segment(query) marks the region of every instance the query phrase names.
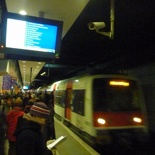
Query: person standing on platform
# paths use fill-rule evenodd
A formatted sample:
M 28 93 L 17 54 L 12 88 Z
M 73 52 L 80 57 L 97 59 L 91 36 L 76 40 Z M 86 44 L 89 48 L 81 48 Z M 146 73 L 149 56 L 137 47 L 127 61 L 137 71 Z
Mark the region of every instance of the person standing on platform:
M 50 108 L 50 116 L 47 124 L 49 124 L 49 130 L 48 135 L 49 139 L 56 139 L 55 129 L 54 120 L 54 113 L 55 115 L 54 106 L 54 92 L 52 91 L 50 95 L 50 99 L 47 106 Z
M 3 114 L 2 110 L 0 110 L 0 155 L 4 155 L 5 146 L 4 148 L 5 141 L 6 127 L 6 117 L 4 113 Z
M 27 113 L 28 113 L 31 107 L 34 103 L 35 102 L 31 99 L 30 99 L 24 109 L 24 112 Z
M 54 107 L 54 98 L 53 91 L 51 94 L 47 94 L 47 92 L 46 92 L 40 96 L 40 101 L 43 101 L 47 106 L 50 110 L 50 114 L 46 120 L 43 130 L 44 140 L 46 141 L 54 139 L 56 139 L 55 131 L 54 120 L 54 112 L 55 114 Z
M 2 107 L 3 105 L 2 110 L 6 115 L 12 108 L 13 98 L 11 95 L 7 95 L 4 100 L 4 103 L 2 103 Z
M 22 107 L 21 109 L 23 102 L 20 98 L 17 98 L 13 103 L 13 109 L 8 112 L 6 116 L 7 122 L 7 137 L 9 142 L 9 146 L 8 155 L 15 155 L 15 143 L 16 139 L 14 135 L 15 130 L 16 128 L 18 117 L 23 116 L 24 114 Z
M 30 109 L 29 113 L 25 114 L 21 120 L 20 118 L 19 124 L 17 128 L 15 133 L 16 139 L 16 155 L 52 155 L 52 153 L 51 151 L 47 149 L 46 144 L 44 140 L 42 130 L 44 125 L 47 118 L 50 114 L 50 111 L 46 104 L 42 102 L 35 102 Z

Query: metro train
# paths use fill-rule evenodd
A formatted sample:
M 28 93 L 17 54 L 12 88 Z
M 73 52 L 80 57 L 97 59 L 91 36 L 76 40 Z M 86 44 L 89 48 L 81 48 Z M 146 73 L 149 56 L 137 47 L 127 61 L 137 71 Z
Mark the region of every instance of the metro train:
M 121 145 L 137 143 L 143 143 L 148 133 L 148 127 L 146 110 L 142 90 L 141 85 L 139 81 L 134 77 L 126 75 L 116 75 L 112 74 L 98 75 L 93 75 L 85 74 L 87 75 L 80 76 L 58 81 L 53 83 L 52 85 L 48 86 L 47 91 L 54 91 L 55 116 L 77 134 L 85 140 L 92 146 L 99 145 L 110 145 L 116 143 Z

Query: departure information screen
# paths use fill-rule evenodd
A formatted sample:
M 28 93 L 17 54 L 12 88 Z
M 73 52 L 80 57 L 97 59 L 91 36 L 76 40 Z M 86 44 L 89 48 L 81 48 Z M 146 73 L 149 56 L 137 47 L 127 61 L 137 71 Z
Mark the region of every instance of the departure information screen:
M 55 53 L 56 48 L 57 30 L 57 26 L 36 23 L 30 22 L 14 19 L 9 19 L 8 17 L 7 21 L 6 40 L 6 47 L 19 49 L 23 49 L 35 51 L 48 52 Z

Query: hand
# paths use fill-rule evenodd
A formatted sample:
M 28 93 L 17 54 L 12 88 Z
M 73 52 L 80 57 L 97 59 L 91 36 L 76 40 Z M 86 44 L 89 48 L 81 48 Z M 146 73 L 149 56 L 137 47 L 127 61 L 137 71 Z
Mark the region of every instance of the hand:
M 56 140 L 54 139 L 52 140 L 50 140 L 46 141 L 46 145 L 48 145 L 54 142 Z

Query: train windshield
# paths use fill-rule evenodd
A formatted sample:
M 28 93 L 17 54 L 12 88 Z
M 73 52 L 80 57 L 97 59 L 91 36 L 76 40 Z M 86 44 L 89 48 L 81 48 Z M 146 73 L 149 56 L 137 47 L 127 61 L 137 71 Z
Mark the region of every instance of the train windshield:
M 114 79 L 106 79 L 100 78 L 98 79 L 94 79 L 93 84 L 93 105 L 94 111 L 139 111 L 140 109 L 140 96 L 136 83 L 137 82 L 132 80 Z

